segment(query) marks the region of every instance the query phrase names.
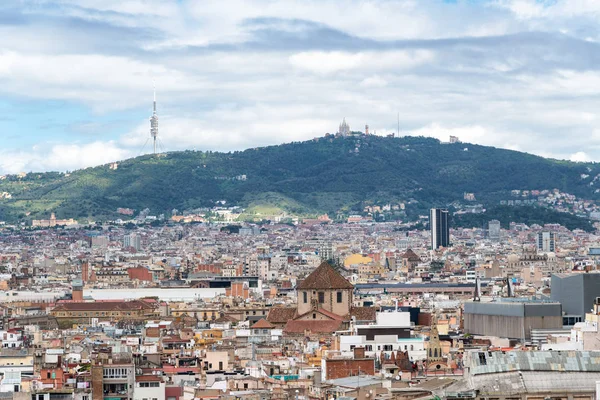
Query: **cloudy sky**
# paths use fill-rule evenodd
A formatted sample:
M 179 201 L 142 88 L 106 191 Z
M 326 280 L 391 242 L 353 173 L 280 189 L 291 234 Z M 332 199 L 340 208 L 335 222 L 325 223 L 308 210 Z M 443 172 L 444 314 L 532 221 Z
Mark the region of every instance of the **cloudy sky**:
M 223 0 L 5 0 L 0 3 L 0 163 L 0 173 L 75 169 L 138 155 L 149 150 L 148 139 L 153 79 L 157 88 L 161 140 L 163 149 L 232 150 L 308 139 L 334 131 L 344 116 L 354 130 L 363 130 L 366 123 L 379 135 L 395 132 L 399 111 L 401 134 L 433 136 L 444 140 L 455 134 L 465 141 L 519 150 L 562 159 L 600 161 L 600 1 L 596 0 Z

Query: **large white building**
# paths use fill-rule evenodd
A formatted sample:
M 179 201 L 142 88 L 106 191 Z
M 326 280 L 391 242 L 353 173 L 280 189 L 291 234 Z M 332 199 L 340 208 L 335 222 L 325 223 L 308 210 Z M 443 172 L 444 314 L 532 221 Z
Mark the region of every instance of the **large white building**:
M 394 311 L 395 312 L 378 312 L 376 316 L 376 323 L 372 325 L 354 325 L 350 330 L 350 334 L 341 336 L 340 339 L 340 351 L 343 353 L 353 351 L 355 347 L 364 347 L 366 356 L 371 357 L 375 357 L 383 352 L 389 357 L 392 352 L 401 351 L 407 351 L 411 361 L 426 360 L 426 352 L 423 338 L 411 336 L 411 330 L 410 313 Z

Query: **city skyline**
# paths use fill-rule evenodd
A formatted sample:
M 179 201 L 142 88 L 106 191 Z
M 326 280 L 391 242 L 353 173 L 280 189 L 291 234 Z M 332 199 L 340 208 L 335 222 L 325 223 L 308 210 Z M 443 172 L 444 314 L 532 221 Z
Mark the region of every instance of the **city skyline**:
M 445 139 L 452 134 L 464 141 L 518 150 L 563 159 L 600 160 L 597 86 L 600 76 L 595 60 L 600 34 L 595 22 L 600 11 L 600 4 L 589 1 L 434 1 L 310 2 L 224 2 L 199 5 L 193 2 L 52 1 L 5 2 L 2 6 L 3 51 L 0 55 L 0 113 L 5 141 L 0 153 L 0 174 L 25 171 L 72 170 L 138 155 L 148 136 L 148 116 L 151 112 L 152 83 L 155 79 L 161 102 L 161 133 L 165 150 L 201 149 L 227 151 L 308 139 L 334 131 L 344 115 L 351 126 L 365 127 L 381 136 L 396 132 L 399 112 L 400 134 L 422 135 Z

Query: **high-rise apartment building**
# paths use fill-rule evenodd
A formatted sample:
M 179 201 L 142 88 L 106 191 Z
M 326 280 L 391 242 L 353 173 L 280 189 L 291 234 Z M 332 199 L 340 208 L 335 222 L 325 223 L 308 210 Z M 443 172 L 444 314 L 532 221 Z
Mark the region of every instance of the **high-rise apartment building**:
M 430 210 L 430 219 L 431 245 L 433 250 L 437 249 L 441 247 L 449 247 L 450 241 L 449 229 L 448 214 L 449 216 L 448 210 L 435 208 Z
M 555 252 L 555 232 L 539 232 L 537 240 L 537 247 L 538 251 L 543 252 Z
M 492 220 L 488 222 L 488 236 L 490 240 L 495 241 L 499 241 L 500 239 L 500 235 L 501 225 L 499 221 L 497 220 Z
M 137 251 L 141 250 L 141 238 L 138 234 L 132 233 L 133 234 L 126 235 L 124 236 L 123 241 L 123 247 L 126 248 L 132 247 L 133 248 Z

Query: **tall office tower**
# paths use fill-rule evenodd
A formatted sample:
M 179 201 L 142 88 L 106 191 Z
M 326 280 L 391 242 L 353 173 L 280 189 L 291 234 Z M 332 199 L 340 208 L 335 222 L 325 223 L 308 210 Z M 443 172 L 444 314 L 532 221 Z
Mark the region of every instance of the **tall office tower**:
M 448 214 L 448 210 L 435 208 L 430 210 L 430 223 L 431 241 L 432 249 L 435 250 L 441 247 L 449 247 L 450 242 L 449 241 L 450 237 L 449 233 Z
M 537 240 L 537 247 L 538 251 L 543 252 L 555 252 L 555 232 L 539 232 Z
M 497 220 L 492 220 L 488 222 L 488 236 L 490 240 L 495 241 L 499 241 L 500 239 L 500 233 L 501 225 L 499 221 Z
M 131 247 L 135 249 L 137 251 L 141 250 L 141 237 L 138 235 L 134 233 L 127 235 L 124 236 L 123 241 L 123 247 L 126 248 Z

